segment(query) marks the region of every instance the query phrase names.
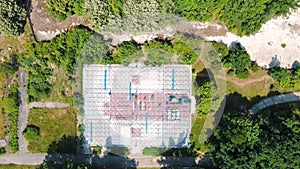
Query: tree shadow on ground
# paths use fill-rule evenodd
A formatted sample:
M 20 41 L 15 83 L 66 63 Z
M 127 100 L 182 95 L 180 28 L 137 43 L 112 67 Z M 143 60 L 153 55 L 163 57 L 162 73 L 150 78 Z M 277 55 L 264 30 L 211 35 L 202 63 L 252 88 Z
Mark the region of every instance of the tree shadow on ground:
M 131 159 L 127 157 L 123 156 L 112 155 L 111 153 L 103 153 L 107 155 L 100 156 L 96 154 L 82 154 L 76 153 L 77 145 L 79 138 L 75 136 L 64 136 L 57 142 L 53 142 L 50 146 L 47 154 L 42 164 L 37 168 L 42 169 L 80 169 L 87 168 L 91 169 L 95 168 L 100 169 L 102 168 L 111 169 L 136 168 L 138 164 L 135 159 Z

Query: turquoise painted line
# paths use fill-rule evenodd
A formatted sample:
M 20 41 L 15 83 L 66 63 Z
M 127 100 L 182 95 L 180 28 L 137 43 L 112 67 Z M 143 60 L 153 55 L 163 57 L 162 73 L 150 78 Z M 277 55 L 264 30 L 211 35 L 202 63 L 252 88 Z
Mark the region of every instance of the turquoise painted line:
M 148 114 L 146 112 L 146 135 L 148 132 Z
M 106 90 L 106 86 L 107 74 L 107 70 L 105 70 L 104 73 L 104 90 Z
M 132 99 L 131 88 L 131 81 L 129 84 L 129 101 L 133 100 Z
M 92 122 L 90 122 L 90 142 L 94 141 L 92 139 Z
M 172 70 L 172 90 L 174 90 L 174 67 Z

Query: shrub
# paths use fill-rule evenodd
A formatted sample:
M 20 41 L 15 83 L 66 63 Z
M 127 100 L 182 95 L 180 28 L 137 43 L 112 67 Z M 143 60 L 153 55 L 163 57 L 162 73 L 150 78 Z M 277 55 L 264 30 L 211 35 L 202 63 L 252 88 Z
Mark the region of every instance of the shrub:
M 6 154 L 6 152 L 5 148 L 0 148 L 0 155 L 2 155 Z
M 94 146 L 96 147 L 92 147 L 92 153 L 95 154 L 101 154 L 102 147 L 100 146 Z
M 40 133 L 40 129 L 38 127 L 30 125 L 31 126 L 27 126 L 25 130 L 23 132 L 24 136 L 28 142 L 33 141 L 39 139 Z
M 270 69 L 269 68 L 268 74 L 274 79 L 278 82 L 279 82 L 280 86 L 284 88 L 288 88 L 293 87 L 292 79 L 291 74 L 289 71 L 289 70 L 279 67 L 275 67 Z
M 236 71 L 236 76 L 241 79 L 247 79 L 249 77 L 249 73 L 248 69 L 245 69 L 241 71 Z

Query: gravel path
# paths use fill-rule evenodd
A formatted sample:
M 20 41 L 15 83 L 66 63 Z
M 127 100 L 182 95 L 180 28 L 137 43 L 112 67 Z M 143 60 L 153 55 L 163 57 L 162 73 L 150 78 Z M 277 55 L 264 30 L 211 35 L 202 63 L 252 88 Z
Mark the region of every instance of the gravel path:
M 291 93 L 279 95 L 267 98 L 254 105 L 249 111 L 251 114 L 255 114 L 268 107 L 275 105 L 284 103 L 295 102 L 300 101 L 300 92 L 293 92 L 295 93 Z

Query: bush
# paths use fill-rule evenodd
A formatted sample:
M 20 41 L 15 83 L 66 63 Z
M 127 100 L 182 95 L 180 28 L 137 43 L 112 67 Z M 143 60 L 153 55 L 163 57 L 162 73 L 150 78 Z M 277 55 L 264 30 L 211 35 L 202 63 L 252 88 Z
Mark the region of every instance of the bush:
M 191 65 L 193 63 L 197 60 L 198 56 L 191 48 L 182 42 L 175 42 L 174 48 L 175 54 L 177 54 L 182 62 L 185 64 Z
M 221 59 L 222 59 L 228 55 L 229 53 L 229 49 L 226 45 L 222 43 L 218 43 L 214 41 L 213 43 L 212 41 L 212 45 L 213 47 L 219 55 Z
M 23 132 L 24 136 L 28 142 L 33 141 L 39 139 L 40 133 L 40 129 L 36 126 L 35 126 L 29 125 L 31 126 L 27 126 L 25 130 Z
M 96 147 L 91 147 L 92 149 L 92 153 L 95 154 L 99 154 L 97 155 L 101 154 L 102 147 L 100 146 L 94 146 Z
M 143 55 L 141 48 L 137 43 L 133 42 L 124 42 L 117 46 L 113 54 L 112 53 L 113 63 L 116 64 L 120 64 L 127 65 L 132 62 L 137 62 Z
M 249 73 L 248 69 L 244 69 L 243 71 L 236 71 L 236 76 L 241 79 L 247 79 L 249 77 Z
M 6 152 L 5 148 L 0 148 L 0 155 L 5 155 L 6 153 Z
M 288 88 L 293 87 L 292 79 L 291 74 L 289 71 L 289 70 L 279 67 L 275 67 L 270 69 L 269 68 L 268 74 L 274 79 L 278 82 L 279 82 L 280 86 L 284 88 Z
M 161 41 L 152 41 L 146 44 L 145 45 L 145 52 L 148 54 L 147 59 L 145 63 L 147 65 L 156 66 L 160 66 L 163 64 L 169 64 L 171 61 L 174 55 L 173 49 L 172 45 L 165 41 L 159 42 Z

